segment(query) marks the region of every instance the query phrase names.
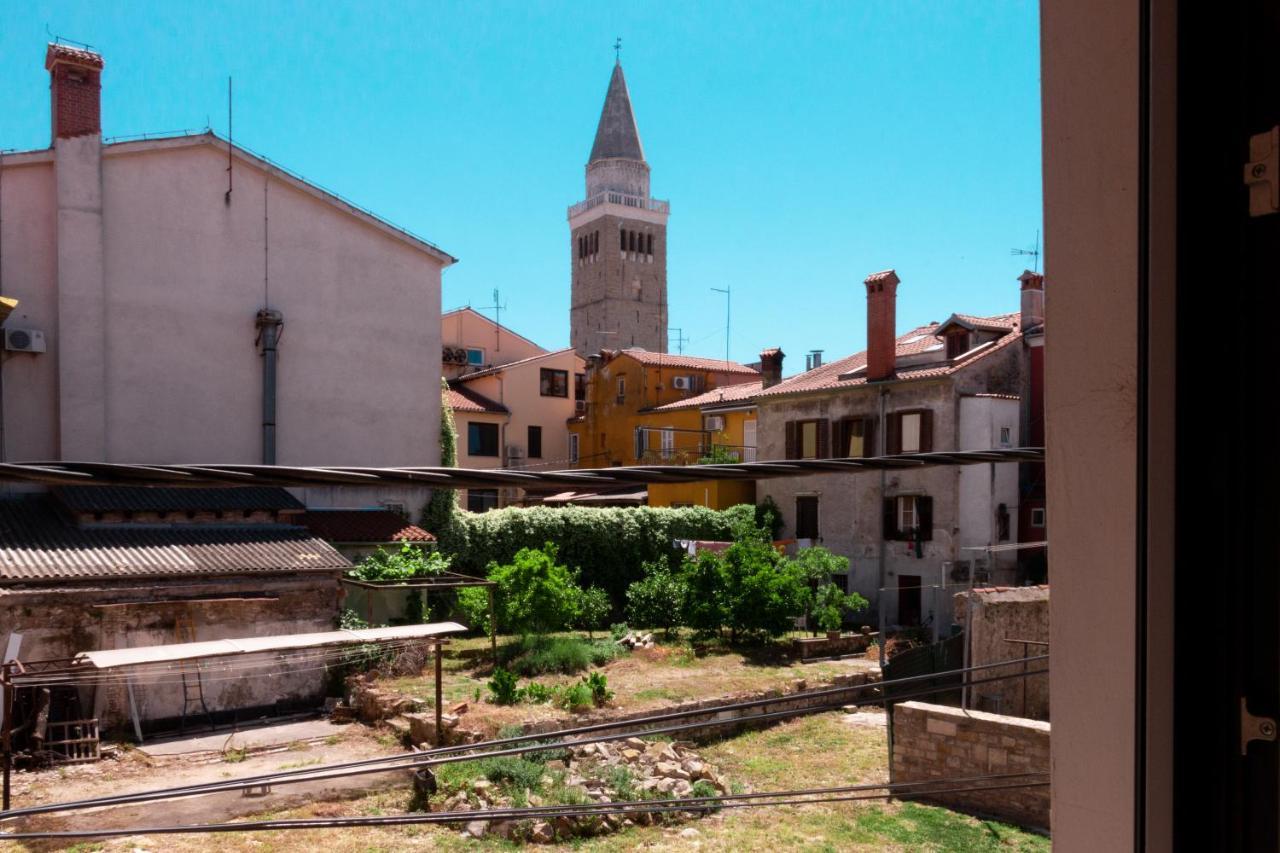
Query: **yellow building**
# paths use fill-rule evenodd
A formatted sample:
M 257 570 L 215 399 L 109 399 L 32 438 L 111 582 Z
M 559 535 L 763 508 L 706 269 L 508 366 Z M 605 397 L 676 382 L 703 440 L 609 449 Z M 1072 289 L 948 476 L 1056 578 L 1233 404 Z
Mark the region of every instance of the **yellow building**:
M 586 468 L 641 464 L 692 465 L 707 457 L 727 461 L 755 461 L 755 397 L 763 387 L 760 370 L 725 360 L 628 350 L 599 355 L 589 361 L 586 383 L 587 412 L 569 425 L 578 450 L 578 467 Z M 647 500 L 650 506 L 706 505 L 717 509 L 754 500 L 753 481 L 710 481 L 690 483 L 650 485 Z M 781 352 L 772 350 L 761 355 L 767 373 L 774 366 L 780 374 Z M 762 357 L 776 353 L 774 362 Z

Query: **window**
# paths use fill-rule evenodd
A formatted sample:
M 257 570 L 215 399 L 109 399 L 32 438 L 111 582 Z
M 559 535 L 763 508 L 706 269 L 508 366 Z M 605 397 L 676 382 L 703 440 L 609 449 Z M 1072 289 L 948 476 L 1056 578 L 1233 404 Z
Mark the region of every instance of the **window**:
M 829 576 L 830 583 L 835 586 L 842 592 L 849 593 L 849 579 L 848 574 L 842 574 L 833 574 Z
M 824 458 L 828 457 L 829 423 L 827 419 L 813 419 L 815 420 L 790 421 L 785 424 L 785 443 L 786 459 L 809 459 Z
M 620 230 L 620 251 L 625 253 L 627 249 L 627 232 L 624 230 Z
M 858 458 L 874 456 L 877 452 L 874 442 L 875 419 L 869 417 L 844 418 L 838 422 L 834 455 L 838 457 L 849 457 Z
M 662 456 L 664 459 L 668 459 L 674 454 L 675 436 L 674 428 L 668 427 L 660 430 L 660 436 Z
M 467 509 L 472 512 L 482 513 L 497 508 L 498 504 L 498 491 L 494 489 L 467 489 Z
M 887 453 L 892 454 L 927 452 L 932 451 L 932 412 L 928 410 L 916 410 L 894 413 L 887 418 Z
M 920 495 L 903 495 L 886 499 L 884 503 L 884 538 L 888 540 L 927 541 L 932 540 L 932 497 Z
M 999 433 L 999 445 L 1002 447 L 1011 447 L 1011 428 L 1006 426 L 1007 427 L 1001 427 Z
M 626 391 L 626 384 L 625 377 L 618 377 L 616 384 L 616 403 L 621 404 L 625 403 Z
M 586 398 L 585 373 L 575 373 L 574 378 L 574 400 L 584 401 Z
M 484 365 L 485 361 L 485 351 L 480 348 L 467 348 L 467 364 L 470 366 L 480 367 Z
M 653 255 L 653 235 L 649 234 L 646 239 L 647 245 L 647 249 L 646 253 L 649 255 Z
M 946 334 L 946 358 L 953 359 L 963 354 L 971 349 L 970 340 L 970 334 L 968 330 L 955 330 Z
M 499 429 L 497 424 L 473 422 L 468 422 L 468 456 L 498 456 L 499 438 Z
M 579 435 L 575 433 L 569 434 L 569 463 L 576 464 L 579 460 Z
M 542 426 L 528 426 L 527 447 L 527 454 L 529 458 L 542 458 Z
M 1046 512 L 1045 508 L 1031 508 L 1030 523 L 1032 527 L 1039 528 L 1044 528 L 1046 525 Z
M 568 398 L 568 371 L 543 368 L 540 371 L 540 395 Z
M 997 506 L 996 518 L 997 534 L 998 541 L 1007 541 L 1011 538 L 1010 531 L 1011 526 L 1009 509 L 1006 504 L 1002 503 Z
M 796 496 L 795 536 L 799 539 L 820 539 L 819 530 L 819 497 L 814 495 Z

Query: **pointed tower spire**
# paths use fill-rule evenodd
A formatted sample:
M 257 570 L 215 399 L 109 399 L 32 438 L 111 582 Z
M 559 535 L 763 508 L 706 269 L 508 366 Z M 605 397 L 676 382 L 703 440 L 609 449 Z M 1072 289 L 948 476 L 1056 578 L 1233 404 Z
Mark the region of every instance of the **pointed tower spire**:
M 626 159 L 644 161 L 644 154 L 633 112 L 623 71 L 618 59 L 613 70 L 590 156 L 589 163 L 604 159 Z

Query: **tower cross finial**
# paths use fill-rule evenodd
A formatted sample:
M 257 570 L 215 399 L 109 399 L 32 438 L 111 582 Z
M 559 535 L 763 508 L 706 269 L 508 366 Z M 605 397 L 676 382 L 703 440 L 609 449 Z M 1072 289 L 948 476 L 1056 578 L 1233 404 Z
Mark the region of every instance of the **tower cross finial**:
M 617 37 L 615 41 L 614 47 L 615 51 L 615 62 L 620 64 L 620 53 L 622 45 L 622 41 L 621 37 Z

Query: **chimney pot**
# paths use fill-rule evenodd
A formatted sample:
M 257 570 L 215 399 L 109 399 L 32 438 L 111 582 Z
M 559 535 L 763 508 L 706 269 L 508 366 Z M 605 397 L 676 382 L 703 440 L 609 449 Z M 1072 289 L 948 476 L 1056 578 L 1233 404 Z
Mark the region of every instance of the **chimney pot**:
M 761 351 L 760 356 L 762 383 L 762 389 L 766 389 L 780 383 L 782 376 L 782 369 L 785 353 L 779 348 L 769 348 Z
M 101 55 L 93 51 L 62 44 L 48 44 L 45 65 L 50 74 L 52 140 L 56 139 L 100 134 L 100 76 L 104 63 Z
M 864 281 L 867 291 L 867 369 L 866 374 L 868 381 L 879 381 L 892 378 L 895 372 L 896 342 L 896 289 L 900 280 L 893 269 L 870 274 Z
M 1025 270 L 1018 280 L 1021 282 L 1021 316 L 1020 329 L 1024 332 L 1041 326 L 1045 323 L 1044 310 L 1044 275 Z

